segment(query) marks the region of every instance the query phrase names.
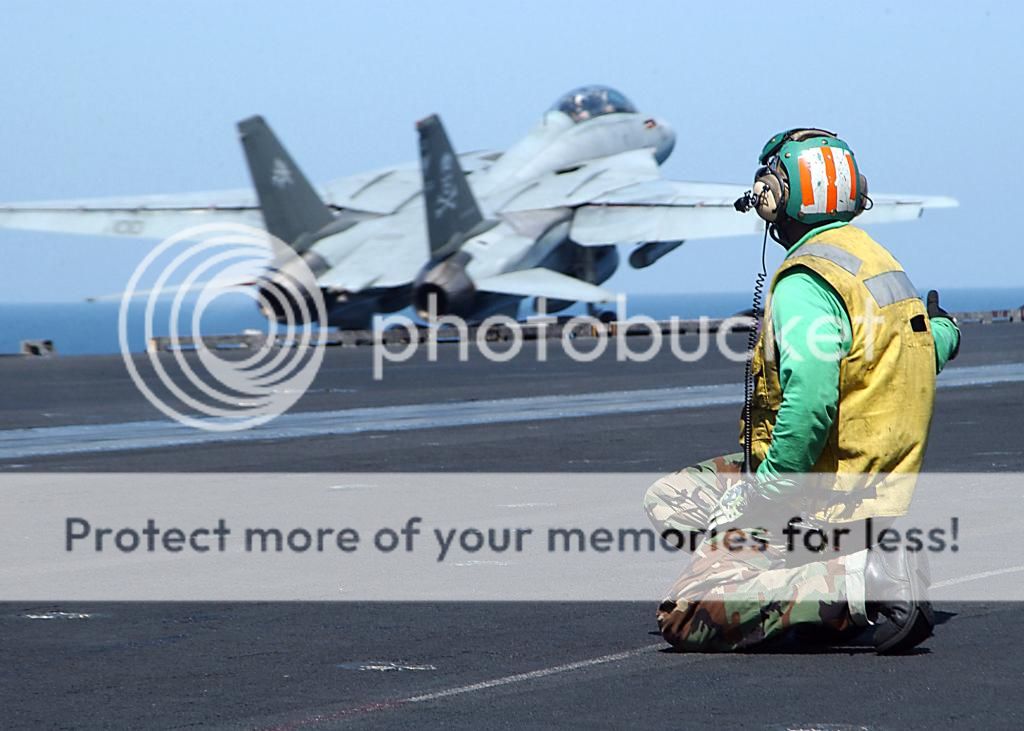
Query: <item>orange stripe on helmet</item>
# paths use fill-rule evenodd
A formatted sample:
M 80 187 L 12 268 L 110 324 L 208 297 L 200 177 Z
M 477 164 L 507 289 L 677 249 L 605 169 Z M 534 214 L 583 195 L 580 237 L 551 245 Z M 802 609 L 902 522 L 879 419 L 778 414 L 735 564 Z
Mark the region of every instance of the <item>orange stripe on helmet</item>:
M 809 164 L 805 158 L 801 155 L 798 159 L 799 174 L 801 189 L 801 200 L 802 206 L 813 206 L 814 202 L 814 195 L 812 177 Z
M 827 147 L 820 148 L 824 160 L 827 182 L 827 192 L 826 213 L 834 213 L 837 209 L 837 199 L 838 193 L 836 179 L 836 170 L 831 148 Z
M 850 179 L 850 191 L 849 200 L 855 201 L 857 196 L 857 174 L 855 164 L 852 155 L 849 151 L 845 151 L 845 155 L 849 169 Z

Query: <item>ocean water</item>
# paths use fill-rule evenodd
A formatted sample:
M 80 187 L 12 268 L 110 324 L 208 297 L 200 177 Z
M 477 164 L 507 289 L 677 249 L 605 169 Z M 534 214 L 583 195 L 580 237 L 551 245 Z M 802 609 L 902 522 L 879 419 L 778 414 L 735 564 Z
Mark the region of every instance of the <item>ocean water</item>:
M 91 302 L 25 303 L 0 303 L 0 354 L 19 353 L 21 340 L 48 339 L 53 341 L 59 354 L 107 354 L 119 352 L 119 301 L 95 301 Z M 750 308 L 750 292 L 724 293 L 643 294 L 629 295 L 626 301 L 627 315 L 647 315 L 656 319 L 667 319 L 674 315 L 684 318 L 728 316 Z M 248 296 L 222 296 L 203 312 L 200 322 L 201 331 L 208 334 L 234 334 L 246 329 L 265 330 L 266 322 Z M 1024 287 L 1001 289 L 942 289 L 942 304 L 949 311 L 1003 309 L 1024 306 Z M 131 306 L 126 323 L 126 333 L 130 349 L 137 352 L 144 351 L 146 339 L 144 305 Z M 162 301 L 157 303 L 154 313 L 153 336 L 170 335 L 170 302 Z M 180 333 L 188 333 L 191 329 L 194 303 L 186 301 L 177 319 Z M 584 311 L 577 306 L 566 312 L 574 314 Z M 522 314 L 529 314 L 524 306 Z

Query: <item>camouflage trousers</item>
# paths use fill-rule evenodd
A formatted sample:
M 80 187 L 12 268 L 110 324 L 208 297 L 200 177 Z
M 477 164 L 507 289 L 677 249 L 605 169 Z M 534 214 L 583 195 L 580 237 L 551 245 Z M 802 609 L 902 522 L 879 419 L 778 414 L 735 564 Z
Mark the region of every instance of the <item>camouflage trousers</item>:
M 690 651 L 728 651 L 749 647 L 770 639 L 778 638 L 795 628 L 827 635 L 841 635 L 867 624 L 864 579 L 866 551 L 789 567 L 785 548 L 769 541 L 736 550 L 725 550 L 719 537 L 702 539 L 693 546 L 692 559 L 657 610 L 657 622 L 662 635 L 675 649 Z M 658 532 L 675 531 L 684 536 L 705 529 L 729 478 L 738 476 L 742 468 L 742 454 L 731 454 L 706 461 L 661 478 L 647 490 L 644 501 L 648 515 Z

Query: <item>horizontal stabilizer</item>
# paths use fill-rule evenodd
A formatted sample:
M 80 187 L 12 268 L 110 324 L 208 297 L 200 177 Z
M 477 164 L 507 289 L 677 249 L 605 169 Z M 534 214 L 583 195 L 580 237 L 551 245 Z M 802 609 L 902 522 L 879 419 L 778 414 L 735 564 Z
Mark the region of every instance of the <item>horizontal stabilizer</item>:
M 431 253 L 436 252 L 448 246 L 458 246 L 475 229 L 481 226 L 484 219 L 440 119 L 436 114 L 417 122 L 419 138 L 424 200 Z
M 197 293 L 206 290 L 227 290 L 253 286 L 259 283 L 261 271 L 257 271 L 249 278 L 243 279 L 224 277 L 215 277 L 209 280 L 194 282 L 188 285 L 180 284 L 172 285 L 168 284 L 158 289 L 137 289 L 132 291 L 130 298 L 132 299 L 155 296 L 156 299 L 182 293 Z M 90 296 L 83 298 L 88 302 L 105 302 L 120 301 L 124 299 L 126 292 Z
M 616 295 L 608 290 L 546 268 L 533 268 L 528 270 L 515 271 L 484 278 L 476 282 L 476 287 L 480 291 L 527 297 L 544 297 L 551 299 L 586 302 L 607 302 L 615 300 Z

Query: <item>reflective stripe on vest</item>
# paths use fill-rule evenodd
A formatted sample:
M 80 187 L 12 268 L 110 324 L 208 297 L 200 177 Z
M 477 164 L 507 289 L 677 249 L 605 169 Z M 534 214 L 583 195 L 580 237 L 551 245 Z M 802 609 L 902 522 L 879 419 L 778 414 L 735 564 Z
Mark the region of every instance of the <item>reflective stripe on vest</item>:
M 838 247 L 829 244 L 811 243 L 802 246 L 794 251 L 794 256 L 811 256 L 829 261 L 839 266 L 855 277 L 863 263 L 858 257 Z
M 867 279 L 863 282 L 880 308 L 905 300 L 918 297 L 917 291 L 904 271 L 889 271 Z

